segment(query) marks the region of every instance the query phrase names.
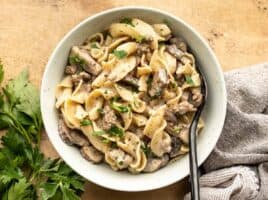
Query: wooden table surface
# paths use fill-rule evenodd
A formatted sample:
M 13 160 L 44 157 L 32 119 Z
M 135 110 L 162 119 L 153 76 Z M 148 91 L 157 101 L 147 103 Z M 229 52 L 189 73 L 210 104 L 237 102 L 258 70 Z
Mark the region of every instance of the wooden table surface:
M 121 6 L 132 5 L 149 6 L 161 9 L 171 13 L 181 18 L 190 24 L 202 34 L 207 40 L 216 53 L 224 71 L 266 61 L 268 60 L 268 0 L 189 0 L 185 1 L 181 0 L 134 0 L 130 1 L 126 0 L 0 0 L 0 57 L 4 65 L 7 78 L 12 78 L 24 68 L 29 67 L 31 79 L 39 88 L 42 76 L 47 61 L 52 51 L 60 39 L 75 25 L 87 17 L 106 9 Z M 176 200 L 181 199 L 188 190 L 187 178 L 182 181 L 162 189 L 147 192 L 131 193 L 112 191 L 93 184 L 88 182 L 82 199 L 91 200 L 121 200 L 125 199 L 132 200 L 136 199 L 143 200 Z M 42 140 L 42 148 L 47 156 L 56 157 L 57 155 L 44 132 Z

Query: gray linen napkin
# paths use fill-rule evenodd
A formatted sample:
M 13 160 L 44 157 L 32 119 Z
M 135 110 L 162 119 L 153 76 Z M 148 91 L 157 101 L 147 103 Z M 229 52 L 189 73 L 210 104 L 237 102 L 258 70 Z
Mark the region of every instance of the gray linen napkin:
M 218 142 L 212 153 L 205 162 L 203 166 L 205 173 L 200 179 L 200 191 L 202 200 L 268 200 L 268 63 L 236 70 L 225 73 L 225 79 L 227 88 L 228 98 L 227 114 L 224 127 L 222 133 Z M 186 194 L 185 199 L 190 199 L 190 194 Z

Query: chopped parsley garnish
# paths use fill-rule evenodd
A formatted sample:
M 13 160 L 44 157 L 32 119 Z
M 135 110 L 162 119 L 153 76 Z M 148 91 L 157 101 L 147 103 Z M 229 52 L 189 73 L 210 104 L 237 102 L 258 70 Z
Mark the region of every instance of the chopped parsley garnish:
M 80 121 L 80 126 L 85 126 L 92 125 L 92 121 L 88 119 L 83 119 L 85 120 Z
M 127 24 L 133 27 L 135 27 L 135 25 L 133 23 L 131 18 L 124 18 L 119 22 L 122 23 Z
M 105 134 L 105 132 L 101 130 L 99 131 L 94 131 L 92 134 L 95 136 L 100 136 L 104 134 Z
M 84 189 L 84 179 L 77 174 L 59 158 L 53 159 L 45 157 L 40 148 L 40 140 L 43 123 L 41 115 L 39 93 L 36 87 L 29 82 L 28 71 L 23 71 L 19 76 L 7 82 L 5 86 L 0 87 L 0 130 L 5 129 L 5 134 L 0 139 L 0 199 L 10 200 L 17 199 L 15 200 L 38 199 L 42 200 L 55 199 L 60 199 L 79 200 L 81 193 Z M 4 73 L 2 65 L 0 63 L 0 83 L 3 81 Z
M 171 82 L 170 84 L 173 89 L 177 88 L 178 86 L 176 82 Z
M 146 145 L 142 144 L 141 147 L 141 148 L 145 154 L 147 158 L 152 152 L 151 151 L 151 148 Z
M 99 49 L 99 48 L 96 43 L 91 43 L 90 47 L 93 48 Z
M 111 148 L 117 148 L 117 143 L 115 142 L 111 142 Z
M 123 161 L 122 160 L 118 162 L 119 165 L 123 165 Z
M 191 77 L 192 76 L 186 75 L 185 76 L 185 77 L 187 84 L 194 85 L 194 83 Z
M 175 133 L 181 133 L 179 132 L 183 129 L 180 127 L 174 127 L 173 130 Z
M 151 77 L 153 76 L 149 76 L 146 82 L 149 87 L 151 87 L 153 78 Z
M 126 57 L 127 56 L 127 52 L 123 50 L 114 50 L 113 53 L 118 59 L 122 59 Z
M 111 141 L 106 138 L 105 138 L 101 141 L 104 143 L 109 144 Z
M 121 113 L 125 113 L 130 111 L 130 107 L 129 106 L 125 106 L 120 104 L 113 101 L 111 104 L 111 107 L 115 110 Z
M 135 38 L 135 39 L 137 43 L 141 43 L 145 41 L 147 39 L 143 36 L 139 36 Z
M 109 134 L 113 136 L 116 136 L 121 137 L 125 134 L 124 133 L 123 129 L 120 128 L 115 125 L 111 125 L 113 126 L 106 132 Z
M 103 109 L 102 108 L 98 108 L 97 111 L 102 117 L 104 114 L 105 114 Z
M 161 47 L 165 45 L 165 42 L 161 41 L 159 42 L 158 43 L 159 47 Z
M 72 66 L 73 65 L 80 67 L 82 69 L 84 69 L 85 65 L 86 65 L 84 60 L 81 59 L 77 56 L 70 56 L 69 58 L 69 62 Z
M 171 23 L 166 19 L 164 19 L 163 22 L 164 23 L 169 27 L 171 26 Z

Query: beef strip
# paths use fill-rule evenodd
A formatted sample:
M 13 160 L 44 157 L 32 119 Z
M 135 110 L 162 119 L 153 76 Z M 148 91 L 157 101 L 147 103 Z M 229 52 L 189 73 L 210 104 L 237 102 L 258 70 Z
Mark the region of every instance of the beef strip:
M 167 165 L 167 164 L 169 160 L 168 154 L 167 156 L 166 154 L 164 155 L 160 158 L 149 158 L 145 167 L 143 171 L 146 172 L 153 172 L 166 165 Z
M 80 150 L 81 154 L 85 159 L 94 163 L 100 163 L 103 159 L 103 154 L 92 146 L 83 146 Z
M 60 118 L 59 121 L 58 128 L 61 139 L 67 144 L 70 145 L 75 145 L 80 146 L 89 145 L 89 143 L 86 137 L 80 132 L 76 130 L 71 130 L 73 129 L 68 128 L 66 124 L 62 118 Z
M 73 46 L 71 50 L 70 57 L 75 56 L 76 56 L 83 62 L 82 66 L 85 71 L 94 75 L 98 75 L 101 71 L 102 67 L 91 57 L 87 51 L 76 46 Z

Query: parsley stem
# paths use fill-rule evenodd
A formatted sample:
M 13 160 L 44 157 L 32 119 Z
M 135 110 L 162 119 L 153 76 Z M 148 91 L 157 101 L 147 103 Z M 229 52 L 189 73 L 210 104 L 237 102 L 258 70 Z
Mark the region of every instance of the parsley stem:
M 29 136 L 23 126 L 17 121 L 13 115 L 7 112 L 0 112 L 0 113 L 5 115 L 10 118 L 13 122 L 13 123 L 14 124 L 10 125 L 23 135 L 29 144 L 31 144 L 31 140 Z

